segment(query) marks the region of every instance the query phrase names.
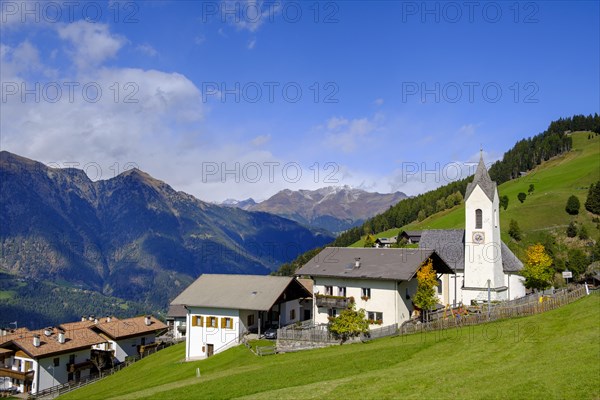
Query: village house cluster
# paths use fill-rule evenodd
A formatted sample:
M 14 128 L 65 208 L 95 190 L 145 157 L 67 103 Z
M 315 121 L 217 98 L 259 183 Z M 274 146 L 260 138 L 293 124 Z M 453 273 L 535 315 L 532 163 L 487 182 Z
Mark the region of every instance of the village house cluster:
M 0 329 L 0 388 L 4 389 L 15 388 L 18 392 L 36 394 L 46 389 L 69 382 L 75 382 L 125 361 L 129 357 L 141 355 L 157 345 L 156 336 L 168 327 L 151 315 L 124 319 L 108 316 L 100 319 L 90 316 L 77 321 L 33 331 L 23 328 L 12 330 Z
M 439 282 L 437 297 L 441 305 L 469 304 L 473 302 L 511 300 L 525 295 L 524 278 L 518 274 L 524 266 L 501 239 L 499 217 L 499 197 L 496 183 L 492 181 L 481 157 L 473 180 L 467 187 L 465 198 L 465 229 L 408 231 L 399 236 L 417 248 L 391 248 L 397 239 L 378 240 L 376 248 L 326 248 L 298 270 L 295 277 L 203 274 L 172 301 L 168 319 L 177 337 L 186 337 L 186 360 L 192 360 L 205 358 L 239 344 L 245 335 L 308 321 L 307 325 L 325 325 L 351 302 L 364 309 L 371 327 L 398 325 L 410 319 L 416 307 L 412 300 L 417 290 L 416 273 L 426 260 L 431 260 Z

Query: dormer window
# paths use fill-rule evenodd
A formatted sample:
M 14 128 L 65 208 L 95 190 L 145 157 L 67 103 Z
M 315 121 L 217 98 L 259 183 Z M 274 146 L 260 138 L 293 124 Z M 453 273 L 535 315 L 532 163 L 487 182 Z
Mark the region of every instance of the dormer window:
M 481 209 L 477 209 L 476 211 L 475 209 L 475 229 L 482 229 L 482 211 Z

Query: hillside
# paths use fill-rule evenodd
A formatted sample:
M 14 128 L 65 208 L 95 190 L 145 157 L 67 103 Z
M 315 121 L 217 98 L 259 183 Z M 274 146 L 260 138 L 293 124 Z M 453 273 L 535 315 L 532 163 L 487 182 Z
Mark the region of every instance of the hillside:
M 251 199 L 240 202 L 227 200 L 225 205 L 252 211 L 262 211 L 281 216 L 311 227 L 323 229 L 333 233 L 339 233 L 352 227 L 360 225 L 367 219 L 386 210 L 408 196 L 401 192 L 385 194 L 369 192 L 347 186 L 330 186 L 314 190 L 282 190 L 266 200 L 256 203 Z
M 25 319 L 30 320 L 39 309 L 22 309 L 26 305 L 42 302 L 54 310 L 70 311 L 60 319 L 35 317 L 36 322 L 33 327 L 78 318 L 84 311 L 82 307 L 65 307 L 59 296 L 41 296 L 34 282 L 47 281 L 63 286 L 96 292 L 103 295 L 140 303 L 152 312 L 166 309 L 167 303 L 202 272 L 254 274 L 268 274 L 280 264 L 290 260 L 303 252 L 331 241 L 333 237 L 307 228 L 293 221 L 269 214 L 219 206 L 203 202 L 188 194 L 176 191 L 166 184 L 137 169 L 129 170 L 111 179 L 92 182 L 82 170 L 49 168 L 44 164 L 3 151 L 0 156 L 0 272 L 4 273 L 0 299 L 0 324 Z M 21 285 L 12 284 L 7 276 L 32 284 Z M 99 305 L 96 314 L 108 312 Z
M 573 146 L 571 151 L 544 162 L 524 176 L 504 183 L 498 186 L 499 196 L 507 195 L 509 199 L 508 209 L 500 211 L 501 230 L 503 239 L 519 257 L 527 245 L 537 241 L 545 242 L 547 238 L 544 234 L 551 233 L 562 238 L 570 220 L 585 225 L 592 238 L 598 239 L 600 234 L 596 227 L 596 223 L 592 221 L 593 215 L 584 209 L 583 204 L 587 196 L 589 185 L 600 180 L 600 135 L 588 140 L 589 132 L 577 132 L 572 135 Z M 395 236 L 401 230 L 441 229 L 464 228 L 464 203 L 451 209 L 434 214 L 422 221 L 409 224 L 400 229 L 392 229 L 376 234 L 377 237 L 388 237 Z M 582 205 L 579 215 L 574 217 L 565 212 L 565 207 L 568 197 L 573 194 L 578 197 Z M 515 243 L 508 235 L 509 223 L 511 219 L 517 220 L 524 234 L 522 243 Z M 521 204 L 517 198 L 519 192 L 527 193 L 530 184 L 534 185 L 535 191 Z M 565 249 L 569 245 L 578 245 L 578 243 L 564 243 L 559 240 L 558 246 L 564 245 Z M 363 245 L 363 240 L 352 244 L 355 248 Z
M 600 324 L 600 295 L 594 294 L 564 307 L 535 316 L 498 322 L 466 328 L 376 340 L 369 343 L 335 346 L 324 349 L 262 357 L 254 356 L 242 345 L 203 361 L 181 363 L 184 353 L 184 344 L 165 349 L 99 382 L 67 394 L 59 399 L 131 399 L 164 398 L 190 399 L 194 398 L 267 398 L 312 399 L 335 398 L 357 399 L 370 398 L 446 399 L 483 398 L 595 399 L 600 396 L 597 380 L 600 375 Z M 200 368 L 201 378 L 195 378 L 196 368 Z

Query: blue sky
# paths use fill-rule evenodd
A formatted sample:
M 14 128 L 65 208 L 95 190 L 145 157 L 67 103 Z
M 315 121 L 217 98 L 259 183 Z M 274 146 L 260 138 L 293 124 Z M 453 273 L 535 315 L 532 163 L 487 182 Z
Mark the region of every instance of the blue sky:
M 2 2 L 0 75 L 2 82 L 0 148 L 56 166 L 79 166 L 93 179 L 107 179 L 134 165 L 178 189 L 208 201 L 251 197 L 262 200 L 282 189 L 305 189 L 344 184 L 379 192 L 402 191 L 413 196 L 470 171 L 482 145 L 487 163 L 496 160 L 518 140 L 543 131 L 551 120 L 579 113 L 587 114 L 600 111 L 600 10 L 598 2 L 414 2 L 410 1 L 338 2 L 251 1 L 233 2 L 103 2 Z

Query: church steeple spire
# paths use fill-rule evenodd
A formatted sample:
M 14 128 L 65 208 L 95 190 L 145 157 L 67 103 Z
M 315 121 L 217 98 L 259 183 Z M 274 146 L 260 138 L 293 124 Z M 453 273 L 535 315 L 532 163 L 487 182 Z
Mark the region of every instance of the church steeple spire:
M 491 180 L 483 159 L 483 152 L 481 148 L 480 153 L 480 159 L 472 182 L 468 184 L 465 196 L 465 199 L 468 198 L 477 185 L 481 187 L 481 188 L 490 200 L 493 201 L 496 188 L 496 183 Z

